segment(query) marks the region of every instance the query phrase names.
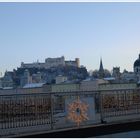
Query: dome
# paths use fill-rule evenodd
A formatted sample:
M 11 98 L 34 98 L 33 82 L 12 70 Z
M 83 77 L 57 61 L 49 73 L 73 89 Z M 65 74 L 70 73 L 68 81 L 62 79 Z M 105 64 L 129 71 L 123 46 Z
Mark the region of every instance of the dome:
M 134 67 L 138 67 L 139 66 L 140 68 L 140 55 L 139 53 L 139 57 L 134 63 Z

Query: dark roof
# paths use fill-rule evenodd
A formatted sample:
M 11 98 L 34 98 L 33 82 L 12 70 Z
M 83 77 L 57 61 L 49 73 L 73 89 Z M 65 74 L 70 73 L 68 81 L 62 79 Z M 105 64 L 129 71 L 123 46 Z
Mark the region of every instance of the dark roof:
M 134 67 L 140 66 L 140 55 L 139 53 L 139 57 L 134 63 Z

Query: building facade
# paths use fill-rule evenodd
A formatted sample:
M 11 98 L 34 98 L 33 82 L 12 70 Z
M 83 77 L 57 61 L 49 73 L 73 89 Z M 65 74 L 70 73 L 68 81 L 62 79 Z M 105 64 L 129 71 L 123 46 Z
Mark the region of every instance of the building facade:
M 137 88 L 137 84 L 135 83 L 116 83 L 112 84 L 100 84 L 98 89 L 101 90 L 115 90 L 128 89 L 136 89 Z
M 55 81 L 56 79 L 56 84 L 59 84 L 64 82 L 67 81 L 67 77 L 66 76 L 58 75 L 57 77 L 56 75 Z
M 110 82 L 107 81 L 102 79 L 98 79 L 92 80 L 88 79 L 90 80 L 83 80 L 80 85 L 80 90 L 83 91 L 91 91 L 98 90 L 100 84 L 106 83 L 106 84 Z
M 32 83 L 32 77 L 31 77 L 29 72 L 27 68 L 24 72 L 24 74 L 20 79 L 20 86 L 22 87 L 26 85 L 27 84 Z
M 2 81 L 2 87 L 5 88 L 13 87 L 14 85 L 13 79 L 12 79 L 11 75 L 7 72 L 5 72 L 4 78 L 3 76 L 1 83 Z
M 50 86 L 52 86 L 52 90 L 50 91 L 55 92 L 66 92 L 79 91 L 80 87 L 80 84 L 74 83 L 65 83 L 61 84 L 54 84 Z
M 119 81 L 120 79 L 121 74 L 120 71 L 120 67 L 113 67 L 113 71 L 112 75 L 115 79 L 115 80 Z

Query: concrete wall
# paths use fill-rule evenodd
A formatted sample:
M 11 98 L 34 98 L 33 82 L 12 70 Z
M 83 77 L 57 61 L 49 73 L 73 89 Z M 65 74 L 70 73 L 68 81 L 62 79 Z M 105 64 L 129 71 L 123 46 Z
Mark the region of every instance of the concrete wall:
M 134 83 L 135 84 L 131 83 L 133 84 L 129 83 L 127 84 L 100 84 L 99 86 L 99 90 L 109 90 L 122 89 L 134 89 L 138 86 Z
M 56 84 L 52 85 L 52 92 L 65 92 L 70 91 L 68 92 L 73 91 L 78 91 L 80 88 L 80 84 L 73 84 L 69 83 L 71 84 Z

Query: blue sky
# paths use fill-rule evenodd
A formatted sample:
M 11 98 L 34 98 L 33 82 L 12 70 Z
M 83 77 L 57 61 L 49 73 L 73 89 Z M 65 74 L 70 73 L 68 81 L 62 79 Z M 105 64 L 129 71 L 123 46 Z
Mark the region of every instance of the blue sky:
M 92 3 L 0 3 L 0 67 L 0 71 L 11 70 L 20 66 L 20 64 L 22 61 L 26 63 L 34 62 L 38 60 L 43 63 L 47 57 L 59 57 L 64 55 L 67 60 L 72 60 L 79 56 L 81 64 L 82 65 L 86 66 L 88 70 L 93 70 L 99 68 L 100 57 L 102 57 L 103 61 L 104 68 L 112 70 L 113 66 L 120 66 L 121 70 L 126 69 L 132 71 L 134 62 L 138 57 L 140 45 L 140 3 Z

